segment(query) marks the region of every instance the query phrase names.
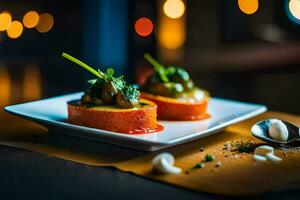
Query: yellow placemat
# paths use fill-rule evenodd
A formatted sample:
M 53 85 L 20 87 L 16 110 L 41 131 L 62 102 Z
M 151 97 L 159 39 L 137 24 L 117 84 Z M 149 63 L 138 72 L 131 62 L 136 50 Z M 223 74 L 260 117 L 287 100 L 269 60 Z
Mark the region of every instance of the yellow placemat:
M 285 160 L 277 164 L 269 163 L 257 163 L 253 161 L 251 154 L 243 153 L 236 153 L 223 150 L 223 146 L 226 141 L 245 139 L 254 139 L 249 132 L 250 128 L 256 121 L 268 118 L 275 118 L 284 119 L 300 125 L 300 117 L 295 116 L 282 113 L 268 112 L 264 114 L 229 127 L 226 130 L 214 135 L 195 141 L 163 150 L 171 153 L 176 157 L 176 161 L 175 165 L 181 167 L 185 173 L 177 175 L 164 175 L 153 172 L 151 164 L 151 158 L 161 152 L 155 152 L 149 153 L 136 151 L 120 147 L 108 145 L 101 143 L 93 142 L 57 134 L 48 134 L 46 130 L 37 125 L 14 117 L 5 115 L 6 123 L 2 123 L 0 126 L 1 133 L 0 138 L 0 144 L 21 148 L 81 163 L 97 166 L 114 166 L 120 170 L 183 187 L 195 190 L 218 194 L 231 195 L 254 195 L 259 193 L 283 188 L 289 185 L 300 186 L 300 151 L 291 151 L 287 152 L 280 150 L 276 150 L 276 154 Z M 206 167 L 199 169 L 193 169 L 194 165 L 203 159 L 207 152 L 216 156 L 216 161 L 205 163 Z M 215 167 L 217 160 L 222 163 L 221 167 Z M 202 147 L 205 151 L 200 151 Z

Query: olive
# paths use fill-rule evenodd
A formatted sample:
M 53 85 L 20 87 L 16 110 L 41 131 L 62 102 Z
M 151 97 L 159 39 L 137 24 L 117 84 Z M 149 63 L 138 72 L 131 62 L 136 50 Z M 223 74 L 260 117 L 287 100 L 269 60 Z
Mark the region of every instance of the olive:
M 182 85 L 183 84 L 177 83 L 167 82 L 169 83 L 158 83 L 152 84 L 148 86 L 148 91 L 153 94 L 170 97 L 177 97 L 179 93 L 182 93 L 184 89 Z
M 148 91 L 153 94 L 165 96 L 169 96 L 171 95 L 170 91 L 167 86 L 163 83 L 151 83 L 153 84 L 149 84 L 147 88 Z
M 116 100 L 118 106 L 122 108 L 130 108 L 137 107 L 138 105 L 138 100 L 134 101 L 130 101 L 126 100 L 125 96 L 123 92 L 119 92 L 117 95 Z
M 182 83 L 182 84 L 184 88 L 185 91 L 189 91 L 193 89 L 194 87 L 194 83 L 191 79 L 187 81 L 188 82 Z
M 81 102 L 85 104 L 87 103 L 91 103 L 91 98 L 89 94 L 85 93 L 81 98 Z
M 101 97 L 102 99 L 105 104 L 108 104 L 113 103 L 114 97 L 118 94 L 118 90 L 117 89 L 114 85 L 112 81 L 105 83 L 103 87 L 102 86 Z
M 188 72 L 181 68 L 176 68 L 174 72 L 175 73 L 170 74 L 171 78 L 174 82 L 187 82 L 190 78 Z
M 174 74 L 171 78 L 173 82 L 180 83 L 181 83 L 185 82 L 184 78 L 183 80 L 182 77 L 177 74 Z
M 176 83 L 168 82 L 170 83 L 165 83 L 171 92 L 174 97 L 176 97 L 185 90 L 184 89 L 184 88 L 182 84 L 180 83 Z

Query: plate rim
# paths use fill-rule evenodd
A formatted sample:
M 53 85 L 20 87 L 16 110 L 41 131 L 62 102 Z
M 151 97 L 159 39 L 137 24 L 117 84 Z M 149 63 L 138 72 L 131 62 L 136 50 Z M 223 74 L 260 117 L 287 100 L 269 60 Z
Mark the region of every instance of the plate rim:
M 75 125 L 69 123 L 56 120 L 48 120 L 37 117 L 32 116 L 27 113 L 23 113 L 19 110 L 16 110 L 16 107 L 39 102 L 52 100 L 53 99 L 60 99 L 82 94 L 82 91 L 73 93 L 55 96 L 42 99 L 34 101 L 16 104 L 5 106 L 4 110 L 9 113 L 22 118 L 39 124 L 46 127 L 49 131 L 50 130 L 49 126 L 56 126 L 62 129 L 77 131 L 89 132 L 95 135 L 106 134 L 103 136 L 106 136 L 122 140 L 143 144 L 159 146 L 171 146 L 187 142 L 196 139 L 207 136 L 207 134 L 218 132 L 218 131 L 227 127 L 228 126 L 253 117 L 263 113 L 267 111 L 267 107 L 264 105 L 246 102 L 232 100 L 215 97 L 210 97 L 216 100 L 225 101 L 235 103 L 246 104 L 254 106 L 257 106 L 257 109 L 220 124 L 214 126 L 205 130 L 188 135 L 168 140 L 169 141 L 155 141 L 145 140 L 141 138 L 137 137 L 133 137 L 129 135 L 124 134 L 100 129 L 92 128 L 83 126 Z

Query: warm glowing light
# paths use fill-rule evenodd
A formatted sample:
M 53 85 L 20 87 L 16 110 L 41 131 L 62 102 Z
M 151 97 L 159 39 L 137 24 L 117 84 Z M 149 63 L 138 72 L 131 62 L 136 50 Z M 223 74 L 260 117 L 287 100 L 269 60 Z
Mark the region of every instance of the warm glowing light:
M 25 68 L 25 69 L 23 81 L 23 99 L 26 101 L 31 100 L 35 100 L 41 98 L 41 77 L 40 72 L 38 66 L 32 65 L 29 66 Z
M 8 29 L 10 25 L 11 25 L 12 19 L 11 15 L 7 12 L 2 12 L 0 15 L 0 31 L 4 31 Z
M 185 42 L 185 36 L 186 38 L 185 32 L 184 23 L 180 21 L 176 20 L 168 21 L 170 20 L 162 20 L 161 23 L 159 32 L 158 37 L 159 42 L 162 46 L 163 47 L 169 49 L 177 49 L 181 47 Z
M 23 26 L 21 22 L 17 21 L 13 21 L 7 30 L 7 33 L 8 37 L 13 38 L 11 39 L 15 39 L 19 37 L 20 37 L 23 31 Z
M 243 13 L 248 14 L 248 15 L 253 14 L 258 10 L 259 4 L 258 0 L 238 0 L 238 5 L 240 9 Z
M 290 0 L 289 3 L 289 10 L 292 15 L 299 20 L 300 20 L 300 0 Z
M 39 14 L 35 11 L 30 11 L 26 13 L 23 18 L 23 23 L 26 28 L 33 28 L 38 24 L 39 20 Z
M 144 18 L 139 18 L 135 23 L 135 30 L 137 34 L 143 37 L 145 37 L 151 34 L 153 30 L 153 24 L 151 20 L 147 18 L 143 17 Z
M 164 3 L 163 8 L 164 14 L 171 18 L 175 19 L 179 18 L 184 14 L 185 10 L 185 6 L 182 0 L 168 0 Z
M 10 98 L 11 92 L 10 94 L 11 83 L 8 71 L 6 66 L 2 65 L 0 65 L 0 98 L 0 105 L 8 105 L 10 102 Z
M 44 13 L 39 16 L 39 21 L 37 25 L 36 24 L 36 28 L 39 32 L 43 33 L 47 33 L 46 32 L 50 31 L 54 24 L 54 17 L 50 14 L 48 13 Z

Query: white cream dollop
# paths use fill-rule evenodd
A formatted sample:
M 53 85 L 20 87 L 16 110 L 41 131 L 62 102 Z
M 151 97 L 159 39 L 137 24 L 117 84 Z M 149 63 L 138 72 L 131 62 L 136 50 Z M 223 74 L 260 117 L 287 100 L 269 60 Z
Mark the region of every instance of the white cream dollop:
M 273 162 L 278 162 L 282 161 L 282 158 L 278 157 L 279 156 L 274 155 L 274 148 L 272 146 L 266 145 L 262 145 L 258 147 L 257 147 L 254 152 L 253 159 L 257 161 L 265 161 L 269 160 Z
M 205 92 L 202 90 L 197 88 L 190 92 L 183 94 L 183 96 L 181 96 L 181 97 L 177 99 L 179 101 L 193 103 L 201 102 L 205 97 Z
M 175 159 L 173 155 L 169 153 L 161 153 L 154 157 L 152 161 L 153 167 L 156 170 L 162 173 L 171 174 L 177 174 L 181 173 L 182 169 L 178 167 L 174 166 Z
M 283 142 L 288 140 L 289 132 L 286 125 L 280 120 L 276 119 L 271 119 L 273 120 L 270 120 L 269 130 L 269 134 L 271 138 L 278 141 L 282 141 Z

